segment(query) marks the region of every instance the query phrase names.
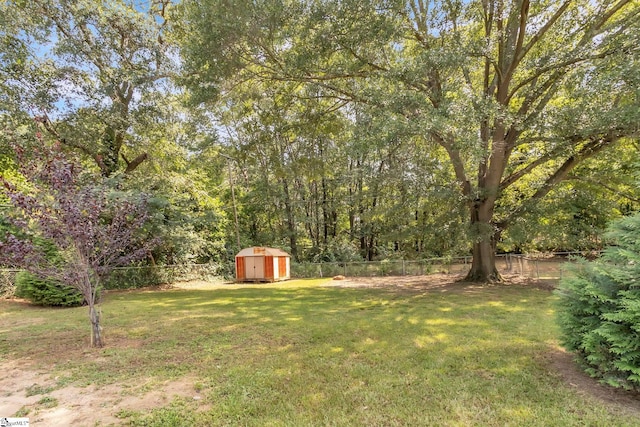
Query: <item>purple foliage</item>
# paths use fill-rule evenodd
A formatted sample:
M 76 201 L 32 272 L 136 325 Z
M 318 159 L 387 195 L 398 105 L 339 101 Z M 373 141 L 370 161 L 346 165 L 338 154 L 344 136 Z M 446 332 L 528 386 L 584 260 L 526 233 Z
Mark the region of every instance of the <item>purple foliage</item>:
M 153 241 L 142 242 L 136 237 L 148 218 L 147 200 L 144 194 L 134 201 L 124 197 L 113 197 L 105 185 L 80 182 L 80 168 L 58 151 L 36 153 L 33 160 L 24 163 L 20 170 L 36 190 L 28 194 L 17 190 L 15 186 L 0 177 L 4 186 L 4 193 L 8 196 L 18 215 L 10 219 L 13 226 L 30 234 L 35 233 L 54 244 L 65 255 L 88 268 L 100 278 L 105 277 L 115 267 L 129 264 L 146 256 Z M 46 260 L 41 248 L 26 239 L 19 238 L 9 233 L 0 240 L 0 263 L 30 270 L 41 270 Z
M 140 238 L 140 232 L 149 216 L 146 196 L 142 195 L 134 199 L 112 191 L 98 178 L 93 178 L 93 182 L 82 181 L 81 168 L 59 151 L 42 149 L 28 160 L 21 159 L 21 172 L 26 178 L 32 189 L 28 192 L 20 191 L 3 177 L 0 177 L 6 195 L 14 208 L 10 223 L 22 233 L 8 233 L 0 238 L 0 264 L 24 269 L 38 276 L 53 278 L 81 291 L 92 310 L 100 283 L 115 268 L 146 257 L 156 241 Z M 46 254 L 45 245 L 33 243 L 36 236 L 54 244 L 59 253 L 54 257 Z M 95 328 L 99 331 L 97 314 L 93 313 L 91 318 Z M 94 344 L 102 346 L 100 336 Z M 20 158 L 20 151 L 15 151 Z

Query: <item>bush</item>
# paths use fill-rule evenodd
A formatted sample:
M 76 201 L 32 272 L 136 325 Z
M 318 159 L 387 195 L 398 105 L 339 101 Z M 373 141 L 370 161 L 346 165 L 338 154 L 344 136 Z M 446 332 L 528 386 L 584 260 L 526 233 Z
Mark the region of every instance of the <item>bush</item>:
M 103 283 L 104 288 L 108 290 L 129 289 L 135 289 L 145 287 L 152 287 L 172 283 L 178 281 L 201 280 L 209 280 L 220 279 L 221 276 L 228 277 L 233 277 L 234 270 L 230 270 L 236 265 L 231 263 L 223 264 L 210 263 L 212 264 L 194 264 L 155 266 L 123 267 L 113 269 L 109 276 Z
M 583 260 L 570 268 L 569 275 L 562 280 L 559 287 L 560 305 L 558 312 L 558 318 L 562 333 L 562 343 L 569 350 L 575 352 L 586 372 L 612 386 L 640 390 L 640 214 L 614 223 L 606 236 L 615 243 L 606 248 L 601 258 L 591 262 Z
M 330 241 L 326 246 L 322 248 L 315 246 L 310 249 L 303 257 L 304 260 L 316 263 L 326 263 L 353 262 L 362 261 L 362 256 L 361 256 L 358 248 L 351 242 L 339 239 L 335 239 Z
M 29 300 L 34 304 L 46 306 L 59 306 L 70 307 L 83 305 L 84 299 L 81 293 L 73 288 L 55 281 L 41 279 L 27 272 L 18 272 L 15 278 L 15 296 Z
M 174 276 L 172 270 L 149 267 L 123 267 L 113 269 L 109 276 L 103 283 L 104 288 L 108 290 L 134 289 L 170 283 L 174 281 Z

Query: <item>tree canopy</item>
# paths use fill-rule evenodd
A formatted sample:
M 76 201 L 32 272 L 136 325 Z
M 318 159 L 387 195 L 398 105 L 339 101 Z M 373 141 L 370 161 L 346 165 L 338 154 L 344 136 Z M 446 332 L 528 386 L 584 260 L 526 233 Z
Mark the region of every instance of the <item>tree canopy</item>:
M 544 2 L 487 0 L 466 2 L 388 1 L 240 2 L 220 13 L 223 1 L 184 1 L 184 22 L 191 30 L 184 40 L 186 64 L 193 77 L 190 82 L 194 92 L 203 99 L 220 95 L 228 87 L 230 70 L 236 73 L 230 81 L 242 85 L 294 83 L 303 86 L 315 96 L 344 103 L 341 114 L 358 127 L 358 117 L 352 112 L 360 106 L 402 128 L 401 142 L 420 141 L 426 145 L 428 155 L 442 149 L 441 163 L 453 173 L 467 210 L 474 260 L 469 278 L 484 280 L 500 279 L 492 259 L 504 231 L 567 178 L 583 162 L 638 135 L 638 43 L 640 12 L 636 1 L 558 1 Z
M 148 227 L 162 243 L 152 251 L 151 263 L 222 262 L 244 245 L 282 246 L 300 262 L 473 254 L 470 280 L 501 280 L 495 266 L 495 251 L 601 248 L 601 234 L 611 220 L 638 210 L 640 198 L 636 180 L 640 105 L 640 8 L 637 0 L 517 1 L 273 0 L 227 2 L 219 0 L 83 1 L 38 0 L 0 3 L 0 174 L 20 186 L 20 161 L 7 146 L 21 146 L 26 156 L 39 146 L 58 146 L 95 177 L 119 180 L 119 189 L 150 193 Z

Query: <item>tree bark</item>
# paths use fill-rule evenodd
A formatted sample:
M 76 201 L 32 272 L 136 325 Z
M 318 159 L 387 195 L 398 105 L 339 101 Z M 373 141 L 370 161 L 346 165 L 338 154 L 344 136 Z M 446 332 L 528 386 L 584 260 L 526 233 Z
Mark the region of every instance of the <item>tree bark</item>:
M 91 346 L 93 347 L 100 348 L 104 345 L 101 334 L 100 318 L 100 314 L 96 308 L 94 301 L 90 300 L 89 303 L 89 316 L 90 318 L 92 331 L 91 332 Z
M 493 210 L 486 202 L 481 204 L 475 203 L 470 206 L 471 220 L 471 229 L 477 234 L 472 247 L 472 263 L 471 268 L 464 280 L 467 281 L 490 283 L 502 282 L 503 279 L 496 267 L 495 256 L 497 243 L 500 237 L 500 231 L 496 225 L 492 222 Z
M 142 153 L 142 154 L 138 156 L 131 161 L 129 161 L 122 153 L 121 156 L 126 164 L 125 174 L 127 174 L 132 172 L 142 163 L 148 158 L 148 154 L 146 153 Z
M 473 255 L 471 268 L 464 280 L 468 281 L 488 283 L 494 283 L 503 281 L 502 277 L 496 267 L 495 260 L 495 247 L 491 241 L 483 240 L 473 244 Z
M 291 254 L 292 258 L 296 261 L 299 261 L 299 257 L 297 245 L 297 237 L 296 222 L 294 212 L 292 206 L 292 202 L 290 196 L 289 188 L 287 180 L 283 178 L 281 181 L 282 186 L 284 195 L 285 212 L 287 221 L 287 232 L 289 239 Z

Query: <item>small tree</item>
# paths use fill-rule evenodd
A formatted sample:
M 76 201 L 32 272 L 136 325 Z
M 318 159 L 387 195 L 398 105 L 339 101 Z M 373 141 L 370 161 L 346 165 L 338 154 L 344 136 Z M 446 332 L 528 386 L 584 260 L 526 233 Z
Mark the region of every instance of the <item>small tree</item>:
M 31 161 L 21 162 L 21 171 L 31 189 L 21 190 L 1 176 L 4 192 L 13 207 L 10 223 L 14 226 L 0 238 L 0 264 L 24 269 L 38 277 L 56 280 L 80 291 L 89 307 L 89 315 L 91 323 L 91 346 L 103 347 L 99 313 L 96 306 L 102 281 L 107 277 L 114 267 L 126 265 L 145 256 L 153 243 L 140 237 L 140 232 L 148 217 L 146 197 L 133 197 L 110 190 L 104 181 L 93 177 L 89 180 L 83 180 L 80 167 L 57 149 L 50 150 L 45 149 L 33 155 Z M 58 251 L 55 257 L 48 256 L 42 244 L 43 240 L 54 244 Z
M 614 223 L 606 236 L 614 243 L 605 249 L 603 256 L 596 261 L 579 263 L 572 269 L 572 273 L 562 281 L 558 292 L 560 296 L 559 321 L 563 335 L 563 345 L 569 350 L 575 352 L 587 373 L 602 380 L 612 386 L 640 390 L 640 213 Z

